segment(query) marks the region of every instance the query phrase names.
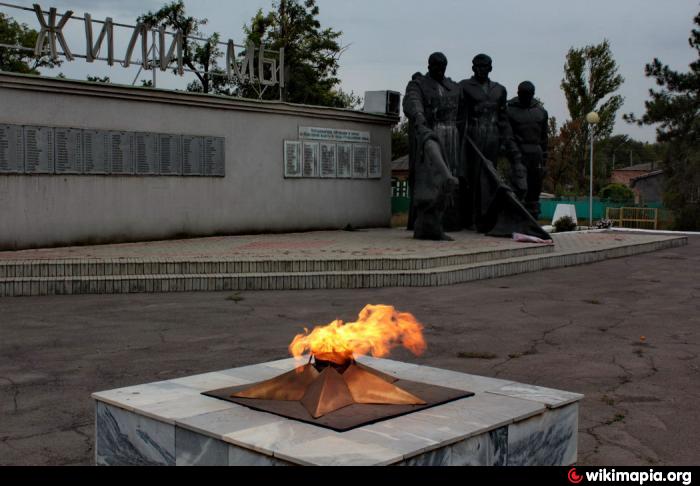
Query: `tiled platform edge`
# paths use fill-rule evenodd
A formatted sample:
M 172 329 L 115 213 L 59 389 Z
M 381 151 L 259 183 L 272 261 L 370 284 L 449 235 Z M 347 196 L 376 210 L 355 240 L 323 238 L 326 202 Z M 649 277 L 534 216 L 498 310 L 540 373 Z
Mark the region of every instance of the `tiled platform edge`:
M 571 465 L 577 462 L 578 420 L 580 394 L 388 360 L 366 359 L 368 364 L 390 374 L 476 392 L 472 397 L 340 433 L 201 395 L 202 390 L 268 378 L 294 366 L 290 359 L 96 393 L 95 461 L 99 465 L 479 465 Z
M 9 261 L 0 262 L 0 297 L 44 295 L 208 291 L 319 289 L 366 288 L 448 285 L 542 270 L 590 263 L 687 245 L 687 236 L 642 236 L 605 245 L 567 244 L 551 246 L 526 246 L 516 249 L 489 250 L 436 257 L 366 258 L 295 260 L 177 260 L 134 259 Z M 570 241 L 577 236 L 566 236 Z

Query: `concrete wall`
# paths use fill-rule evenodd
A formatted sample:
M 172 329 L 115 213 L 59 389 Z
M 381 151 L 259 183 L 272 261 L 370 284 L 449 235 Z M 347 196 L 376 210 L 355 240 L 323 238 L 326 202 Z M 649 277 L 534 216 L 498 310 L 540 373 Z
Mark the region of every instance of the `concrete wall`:
M 331 228 L 388 226 L 390 221 L 390 184 L 391 128 L 396 118 L 347 110 L 313 107 L 274 102 L 260 102 L 222 97 L 15 75 L 0 73 L 0 123 L 206 135 L 226 137 L 226 177 L 47 175 L 0 175 L 0 249 L 9 249 L 86 243 L 145 240 L 181 236 L 294 231 Z M 382 146 L 382 178 L 373 180 L 323 179 L 284 179 L 283 174 L 283 140 L 297 140 L 299 125 L 369 131 L 372 144 Z

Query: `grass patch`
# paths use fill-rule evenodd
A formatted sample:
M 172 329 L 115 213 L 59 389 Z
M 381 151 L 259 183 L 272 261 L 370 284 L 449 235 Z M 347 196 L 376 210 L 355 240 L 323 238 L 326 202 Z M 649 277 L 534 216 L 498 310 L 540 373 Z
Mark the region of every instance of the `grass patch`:
M 606 404 L 610 406 L 613 406 L 615 402 L 613 398 L 612 398 L 607 395 L 603 395 L 601 398 L 601 401 Z
M 583 300 L 583 302 L 595 305 L 599 305 L 603 303 L 602 302 L 596 299 L 589 299 L 591 300 L 586 299 L 588 300 Z
M 497 354 L 486 352 L 458 352 L 457 355 L 458 358 L 467 359 L 483 359 L 488 360 L 497 358 Z
M 239 302 L 244 300 L 244 297 L 237 293 L 225 297 L 227 298 L 225 299 L 231 301 L 235 302 Z
M 616 413 L 614 417 L 610 419 L 605 422 L 606 425 L 610 425 L 614 423 L 623 421 L 625 418 L 625 414 L 620 413 Z

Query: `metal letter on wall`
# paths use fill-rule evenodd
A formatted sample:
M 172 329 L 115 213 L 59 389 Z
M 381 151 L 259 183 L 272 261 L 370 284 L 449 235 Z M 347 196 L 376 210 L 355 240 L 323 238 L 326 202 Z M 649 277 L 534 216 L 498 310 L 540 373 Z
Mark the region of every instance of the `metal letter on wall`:
M 353 178 L 367 178 L 368 154 L 368 145 L 362 144 L 353 144 L 353 149 L 352 164 L 353 168 L 352 173 Z
M 203 141 L 203 137 L 183 135 L 182 138 L 182 175 L 202 175 Z
M 381 154 L 381 146 L 369 146 L 369 157 L 368 174 L 368 178 L 381 178 L 382 173 Z
M 30 126 L 25 126 L 23 134 L 24 136 L 24 157 L 25 155 L 24 168 L 26 173 L 54 173 L 54 142 L 53 138 L 54 132 L 54 128 Z
M 290 141 L 284 140 L 284 177 L 290 178 L 302 176 L 302 169 L 300 159 L 301 142 L 295 141 Z
M 93 45 L 93 33 L 91 17 L 89 13 L 85 13 L 84 16 L 86 40 L 86 61 L 92 63 L 98 57 L 105 35 L 107 38 L 107 59 L 108 65 L 113 66 L 114 60 L 113 20 L 109 17 L 106 18 L 96 42 Z
M 128 132 L 118 131 L 111 131 L 109 135 L 109 150 L 110 174 L 127 175 L 134 173 L 134 168 L 132 148 L 132 134 Z
M 320 177 L 325 178 L 336 178 L 336 143 L 330 143 L 320 142 Z
M 23 131 L 22 127 L 18 125 L 14 125 L 0 124 L 0 173 L 22 173 L 24 170 L 24 154 Z
M 344 143 L 337 143 L 337 178 L 348 178 L 352 177 L 352 145 Z
M 87 174 L 107 174 L 109 169 L 108 164 L 108 146 L 109 132 L 102 130 L 82 130 L 83 142 L 83 154 L 84 172 Z
M 225 139 L 222 137 L 203 137 L 203 175 L 208 176 L 225 176 Z
M 184 73 L 183 66 L 183 33 L 179 28 L 175 33 L 174 38 L 170 46 L 166 52 L 166 34 L 165 27 L 161 26 L 159 30 L 160 64 L 160 70 L 165 71 L 174 58 L 175 54 L 177 55 L 177 61 L 178 67 L 177 71 L 180 76 Z
M 154 175 L 159 173 L 159 167 L 160 159 L 159 155 L 158 138 L 157 134 L 151 133 L 133 133 L 133 153 L 135 172 L 137 174 Z
M 148 55 L 148 34 L 149 30 L 147 25 L 139 22 L 134 28 L 130 42 L 129 42 L 123 63 L 122 62 L 123 67 L 127 67 L 130 65 L 132 56 L 139 36 L 141 36 L 141 48 L 142 68 L 147 70 L 150 69 Z
M 255 48 L 253 44 L 249 43 L 245 51 L 245 56 L 239 67 L 239 65 L 236 60 L 235 46 L 233 40 L 229 40 L 227 45 L 226 64 L 226 70 L 229 79 L 237 78 L 239 80 L 243 81 L 249 78 L 252 80 L 254 76 L 254 66 Z
M 160 160 L 160 175 L 182 175 L 182 160 L 181 137 L 177 135 L 163 134 L 158 135 L 159 140 Z
M 58 52 L 56 46 L 56 40 L 60 43 L 63 53 L 67 60 L 72 61 L 74 57 L 71 52 L 64 36 L 62 30 L 65 25 L 72 16 L 73 12 L 69 10 L 64 13 L 58 24 L 56 23 L 57 9 L 52 6 L 49 11 L 49 21 L 47 25 L 41 7 L 37 4 L 33 4 L 33 8 L 35 12 L 41 28 L 37 38 L 34 50 L 35 57 L 39 58 L 43 56 L 44 47 L 48 40 L 49 50 L 52 60 L 58 61 Z
M 319 142 L 303 142 L 302 147 L 302 171 L 303 177 L 318 177 L 319 153 Z
M 64 128 L 54 128 L 55 159 L 55 173 L 60 174 L 79 174 L 83 172 L 83 143 L 82 130 L 78 129 Z

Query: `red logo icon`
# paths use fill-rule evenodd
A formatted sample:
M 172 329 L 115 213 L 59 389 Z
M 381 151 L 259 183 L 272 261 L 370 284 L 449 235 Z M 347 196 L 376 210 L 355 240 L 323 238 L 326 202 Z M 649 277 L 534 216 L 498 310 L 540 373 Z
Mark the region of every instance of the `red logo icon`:
M 576 470 L 576 468 L 571 468 L 568 473 L 568 479 L 571 483 L 576 484 L 580 484 L 583 480 L 583 476 L 578 474 Z

